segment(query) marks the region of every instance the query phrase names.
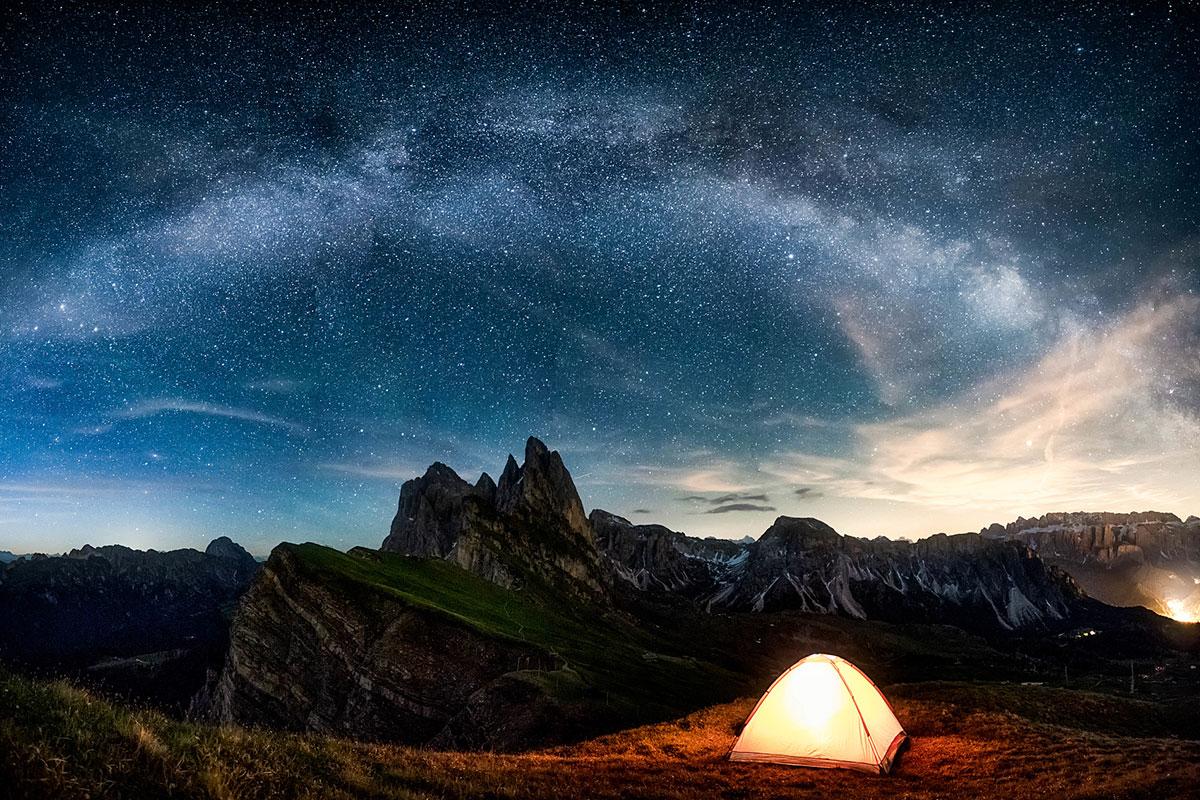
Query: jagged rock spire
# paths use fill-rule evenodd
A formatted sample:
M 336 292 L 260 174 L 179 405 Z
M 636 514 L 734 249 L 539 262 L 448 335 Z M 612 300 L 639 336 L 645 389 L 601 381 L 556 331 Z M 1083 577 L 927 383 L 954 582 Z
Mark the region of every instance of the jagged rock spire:
M 590 540 L 591 533 L 583 506 L 573 481 L 558 452 L 549 450 L 537 437 L 530 437 L 526 443 L 524 464 L 518 468 L 514 458 L 510 455 L 497 490 L 497 505 L 501 512 L 550 519 L 561 519 L 581 540 Z
M 610 579 L 594 544 L 592 531 L 574 483 L 560 456 L 535 437 L 527 439 L 523 465 L 510 454 L 497 483 L 485 472 L 473 487 L 442 463 L 432 465 L 422 477 L 403 484 L 396 516 L 381 549 L 413 556 L 446 558 L 503 586 L 517 583 L 519 573 L 536 574 L 569 584 L 582 584 L 601 594 Z

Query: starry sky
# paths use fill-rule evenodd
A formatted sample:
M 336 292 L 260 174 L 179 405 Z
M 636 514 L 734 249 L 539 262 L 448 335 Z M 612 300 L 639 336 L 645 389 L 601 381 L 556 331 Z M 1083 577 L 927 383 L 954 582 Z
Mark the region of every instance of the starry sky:
M 386 533 L 401 483 L 440 459 L 472 481 L 536 435 L 563 454 L 587 506 L 701 535 L 758 536 L 777 515 L 815 516 L 854 536 L 917 537 L 1057 510 L 1163 510 L 1200 515 L 1200 157 L 1196 18 L 1178 3 L 927 6 L 919 4 L 470 5 L 450 3 L 400 9 L 331 4 L 287 10 L 222 6 L 173 11 L 20 3 L 0 14 L 0 550 L 55 552 L 87 542 L 152 547 L 200 546 L 225 533 L 262 555 L 281 539 L 376 547 Z

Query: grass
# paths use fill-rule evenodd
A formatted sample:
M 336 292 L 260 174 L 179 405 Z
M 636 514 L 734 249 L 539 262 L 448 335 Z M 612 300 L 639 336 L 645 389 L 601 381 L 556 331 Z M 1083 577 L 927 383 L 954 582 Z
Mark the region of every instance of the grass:
M 888 688 L 898 715 L 913 738 L 890 777 L 725 761 L 733 729 L 752 708 L 753 698 L 710 707 L 673 721 L 632 729 L 574 745 L 517 755 L 446 753 L 320 737 L 181 723 L 157 713 L 112 705 L 63 682 L 46 683 L 0 674 L 0 796 L 39 798 L 381 798 L 661 798 L 665 799 L 823 797 L 864 798 L 1158 798 L 1193 797 L 1200 782 L 1200 741 L 1166 735 L 1172 727 L 1156 721 L 1158 736 L 1145 736 L 1144 717 L 1159 710 L 1144 702 L 1068 690 L 1006 685 L 912 684 Z
M 286 549 L 315 582 L 351 598 L 372 594 L 432 613 L 492 637 L 532 645 L 547 654 L 546 662 L 563 671 L 577 674 L 597 702 L 609 704 L 615 716 L 641 721 L 663 718 L 710 703 L 729 699 L 750 689 L 745 675 L 681 652 L 664 652 L 664 642 L 620 616 L 566 601 L 562 595 L 530 578 L 518 592 L 505 589 L 439 559 L 419 559 L 371 550 L 355 556 L 314 544 L 282 545 Z M 562 681 L 564 690 L 576 691 L 576 681 Z

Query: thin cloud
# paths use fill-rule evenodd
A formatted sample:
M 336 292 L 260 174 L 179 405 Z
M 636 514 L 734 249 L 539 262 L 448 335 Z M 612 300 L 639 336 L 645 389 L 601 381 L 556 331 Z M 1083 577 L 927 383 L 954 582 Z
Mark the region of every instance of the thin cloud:
M 681 501 L 700 502 L 708 503 L 716 506 L 739 502 L 769 502 L 770 498 L 766 493 L 737 492 L 731 492 L 715 497 L 710 497 L 694 494 L 680 498 Z
M 741 482 L 735 477 L 739 467 L 731 462 L 721 461 L 705 468 L 639 466 L 632 471 L 632 480 L 645 485 L 666 487 L 693 493 L 707 492 L 722 493 L 742 492 L 753 488 L 753 485 Z
M 706 511 L 707 514 L 715 514 L 731 512 L 768 512 L 777 510 L 773 506 L 759 505 L 748 503 L 735 503 L 733 504 L 723 505 Z
M 731 493 L 709 500 L 713 505 L 722 505 L 734 502 L 740 502 L 759 501 L 764 503 L 769 501 L 769 497 L 763 493 Z
M 307 427 L 284 419 L 249 409 L 219 405 L 200 401 L 167 398 L 142 401 L 127 409 L 119 415 L 126 418 L 146 418 L 165 413 L 192 413 L 257 423 L 284 429 L 299 433 L 308 431 Z
M 419 476 L 425 471 L 406 464 L 372 464 L 368 465 L 348 463 L 339 463 L 327 462 L 316 465 L 318 470 L 368 478 L 383 479 L 390 481 L 405 481 Z
M 836 427 L 841 423 L 831 420 L 822 419 L 811 415 L 788 412 L 779 412 L 761 420 L 761 425 L 768 427 L 788 426 L 810 428 L 829 428 Z

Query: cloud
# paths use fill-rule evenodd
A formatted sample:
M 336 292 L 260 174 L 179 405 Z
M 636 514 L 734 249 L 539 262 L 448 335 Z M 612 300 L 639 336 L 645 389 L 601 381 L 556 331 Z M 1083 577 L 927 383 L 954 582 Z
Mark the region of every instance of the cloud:
M 719 497 L 708 500 L 715 505 L 721 505 L 732 502 L 737 502 L 758 501 L 765 502 L 769 501 L 769 497 L 765 494 L 761 493 L 753 493 L 737 492 L 723 495 Z
M 77 495 L 88 495 L 111 491 L 115 487 L 107 487 L 102 484 L 84 484 L 26 483 L 8 483 L 0 485 L 0 502 L 11 502 L 31 500 L 64 499 Z
M 219 490 L 227 488 L 223 484 L 191 479 L 183 479 L 148 481 L 78 477 L 69 482 L 40 481 L 35 478 L 19 483 L 0 483 L 0 503 L 58 503 L 75 502 L 81 497 L 88 497 L 149 494 L 162 491 L 166 488 L 198 491 Z
M 735 476 L 740 470 L 740 466 L 730 461 L 721 460 L 703 468 L 640 466 L 631 471 L 631 477 L 635 482 L 652 486 L 659 486 L 694 492 L 714 492 L 727 493 L 740 492 L 753 488 L 753 484 L 744 483 Z
M 318 464 L 317 469 L 322 471 L 339 473 L 361 477 L 381 479 L 392 481 L 405 481 L 418 477 L 424 473 L 424 469 L 419 469 L 407 464 L 369 464 L 337 463 L 328 462 Z
M 811 487 L 799 487 L 794 490 L 793 494 L 800 499 L 816 499 L 824 496 L 823 493 Z
M 685 496 L 678 499 L 687 502 L 702 502 L 714 505 L 723 505 L 736 502 L 768 502 L 770 498 L 766 493 L 740 492 L 723 493 L 715 498 L 696 494 Z
M 762 468 L 780 479 L 815 487 L 841 497 L 910 503 L 933 507 L 998 509 L 1013 513 L 1090 507 L 1108 509 L 1178 508 L 1200 504 L 1200 487 L 1190 466 L 1200 462 L 1200 297 L 1179 294 L 1143 303 L 1113 325 L 1077 326 L 1031 369 L 981 383 L 968 392 L 929 411 L 856 427 L 856 452 L 842 458 L 791 452 Z
M 759 421 L 764 427 L 789 426 L 811 428 L 828 428 L 837 427 L 839 423 L 810 415 L 781 411 Z
M 190 413 L 247 421 L 285 429 L 299 433 L 309 431 L 307 427 L 281 418 L 253 410 L 219 405 L 201 401 L 192 401 L 181 399 L 164 398 L 143 401 L 133 405 L 121 412 L 120 416 L 127 418 L 145 418 L 171 412 Z
M 723 505 L 706 511 L 707 514 L 715 514 L 731 512 L 767 512 L 776 510 L 774 507 L 749 503 L 732 503 L 734 504 Z

